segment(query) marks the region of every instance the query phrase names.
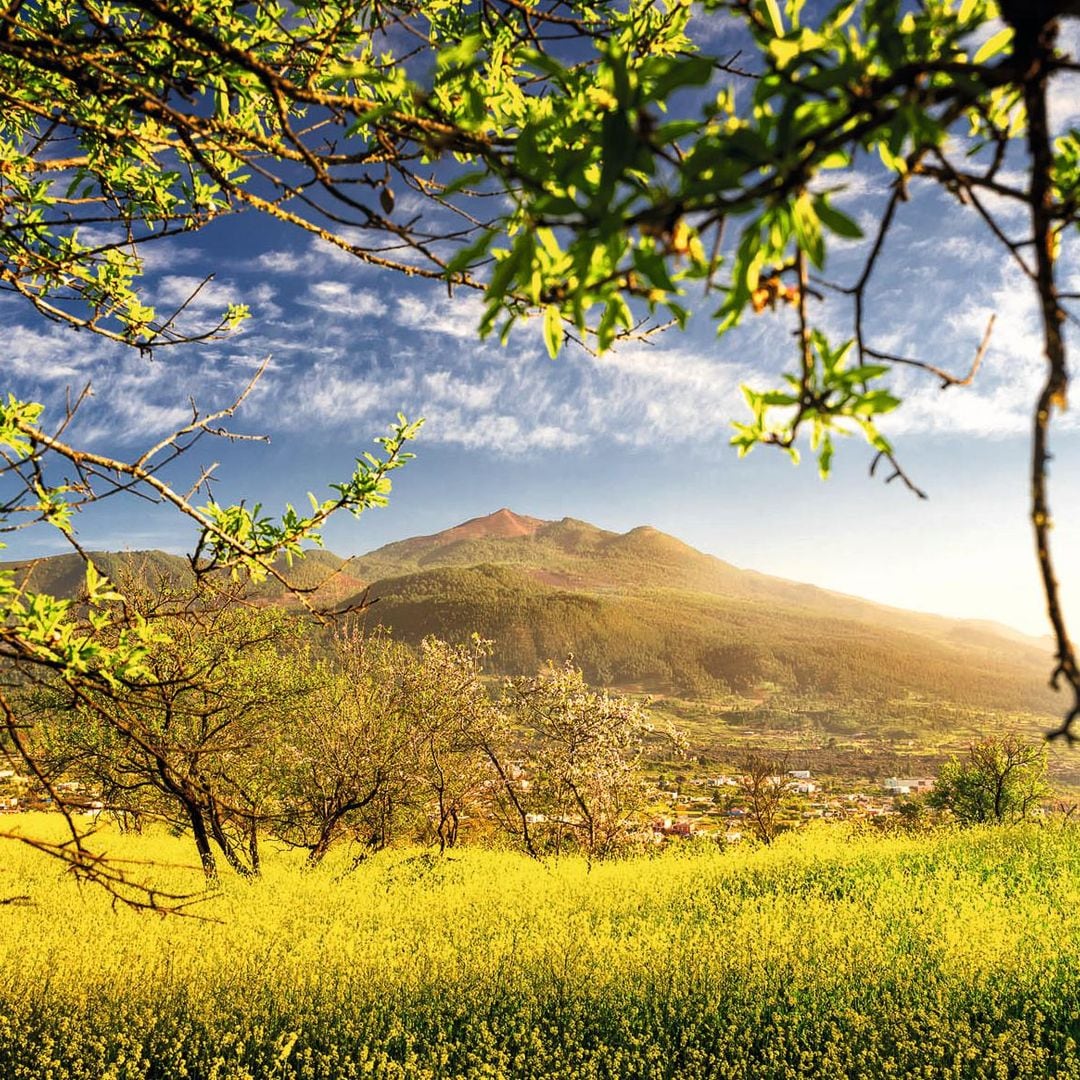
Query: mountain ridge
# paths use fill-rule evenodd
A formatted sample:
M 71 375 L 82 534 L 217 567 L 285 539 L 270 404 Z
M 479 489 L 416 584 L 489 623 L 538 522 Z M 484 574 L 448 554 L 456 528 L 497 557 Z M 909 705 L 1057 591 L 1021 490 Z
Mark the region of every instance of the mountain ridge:
M 738 580 L 730 575 L 738 575 L 746 586 L 745 592 L 757 592 L 778 587 L 803 596 L 807 602 L 820 597 L 904 616 L 941 623 L 943 627 L 969 629 L 973 632 L 990 633 L 1006 640 L 1033 647 L 1049 648 L 1049 639 L 1028 634 L 1004 623 L 982 618 L 950 616 L 900 607 L 811 583 L 778 577 L 755 569 L 738 567 L 716 556 L 699 550 L 681 540 L 650 525 L 635 526 L 624 533 L 603 529 L 583 520 L 567 517 L 549 520 L 513 515 L 521 519 L 540 524 L 528 534 L 538 540 L 551 540 L 553 544 L 566 550 L 570 546 L 563 542 L 565 534 L 580 543 L 582 535 L 589 535 L 593 548 L 620 551 L 636 549 L 640 555 L 642 540 L 655 550 L 662 549 L 693 559 L 698 565 L 710 567 L 723 574 L 723 580 Z M 361 555 L 352 556 L 348 561 L 355 568 L 367 567 L 383 571 L 389 558 L 406 549 L 410 554 L 424 550 L 417 546 L 424 541 L 435 541 L 433 547 L 444 548 L 451 542 L 449 538 L 465 525 L 473 526 L 475 540 L 490 539 L 492 534 L 485 534 L 479 526 L 509 511 L 505 509 L 476 518 L 436 533 L 393 542 Z M 452 552 L 429 553 L 415 564 L 427 567 L 450 564 L 459 565 L 463 551 L 456 549 Z M 402 562 L 395 577 L 407 571 L 410 559 Z
M 734 693 L 765 699 L 779 695 L 830 699 L 954 701 L 981 707 L 1051 713 L 1056 701 L 1045 685 L 1049 656 L 1043 642 L 981 620 L 961 620 L 910 611 L 733 566 L 648 525 L 617 533 L 571 517 L 549 522 L 504 508 L 436 533 L 399 540 L 349 560 L 317 549 L 289 571 L 325 605 L 342 608 L 373 601 L 364 618 L 367 626 L 384 625 L 412 643 L 431 633 L 460 640 L 475 631 L 496 642 L 490 668 L 496 673 L 523 674 L 572 653 L 593 682 L 703 700 Z M 138 573 L 138 562 L 160 578 L 192 574 L 187 559 L 158 552 L 98 555 L 104 573 Z M 32 587 L 73 596 L 83 571 L 77 555 L 35 561 L 30 572 Z M 271 579 L 249 589 L 256 602 L 287 605 L 295 602 Z

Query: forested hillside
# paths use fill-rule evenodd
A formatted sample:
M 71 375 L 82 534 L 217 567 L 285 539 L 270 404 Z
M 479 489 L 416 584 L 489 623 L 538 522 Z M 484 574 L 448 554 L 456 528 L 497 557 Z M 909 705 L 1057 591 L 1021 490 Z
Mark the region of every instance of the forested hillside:
M 384 625 L 411 643 L 433 633 L 454 641 L 476 632 L 496 643 L 489 669 L 506 674 L 532 673 L 546 661 L 573 655 L 593 683 L 708 700 L 729 694 L 760 698 L 787 695 L 874 703 L 911 697 L 998 710 L 1053 712 L 1056 698 L 1046 685 L 1047 653 L 1042 643 L 997 625 L 908 612 L 732 566 L 647 526 L 620 535 L 574 519 L 546 522 L 503 510 L 430 536 L 410 538 L 347 561 L 328 552 L 313 551 L 288 570 L 291 578 L 324 605 L 341 608 L 374 600 L 362 617 L 367 626 Z M 106 574 L 136 576 L 153 588 L 190 581 L 192 569 L 185 559 L 156 552 L 95 556 Z M 83 570 L 76 556 L 64 556 L 31 564 L 34 586 L 74 596 Z M 296 603 L 272 579 L 250 588 L 252 598 L 263 603 Z
M 449 637 L 475 630 L 496 641 L 495 667 L 507 673 L 533 670 L 540 662 L 572 653 L 593 681 L 694 698 L 733 692 L 745 695 L 784 691 L 805 695 L 884 700 L 909 695 L 998 709 L 1052 711 L 1055 696 L 1046 686 L 1046 653 L 1041 643 L 996 625 L 907 612 L 735 567 L 646 526 L 619 535 L 573 519 L 544 523 L 503 510 L 446 532 L 389 545 L 350 563 L 351 571 L 371 583 L 370 597 L 377 601 L 366 617 L 413 641 L 430 632 Z

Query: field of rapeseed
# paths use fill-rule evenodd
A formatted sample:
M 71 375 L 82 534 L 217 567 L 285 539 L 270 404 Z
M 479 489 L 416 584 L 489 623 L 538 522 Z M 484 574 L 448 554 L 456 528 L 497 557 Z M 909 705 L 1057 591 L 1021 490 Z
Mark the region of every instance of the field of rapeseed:
M 258 882 L 229 879 L 199 910 L 210 922 L 113 910 L 106 895 L 62 879 L 53 863 L 6 845 L 0 897 L 30 893 L 32 904 L 0 906 L 0 1076 L 14 1080 L 97 1080 L 418 1077 L 530 1078 L 1009 1077 L 1080 1075 L 1080 830 L 1034 827 L 908 839 L 860 837 L 835 829 L 788 836 L 766 850 L 678 849 L 662 856 L 590 866 L 573 858 L 548 867 L 514 854 L 469 850 L 440 858 L 417 852 L 388 852 L 353 867 L 344 859 L 305 873 L 285 855 L 272 859 Z M 185 861 L 187 848 L 168 838 L 115 837 L 109 846 L 133 858 Z M 193 886 L 195 872 L 156 870 L 164 883 Z

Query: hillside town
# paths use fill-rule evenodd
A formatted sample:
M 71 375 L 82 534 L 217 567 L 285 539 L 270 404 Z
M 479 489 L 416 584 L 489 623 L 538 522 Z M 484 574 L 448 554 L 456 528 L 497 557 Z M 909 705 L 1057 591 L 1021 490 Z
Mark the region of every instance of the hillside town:
M 677 789 L 655 786 L 651 792 L 651 815 L 646 832 L 655 843 L 701 836 L 733 843 L 743 840 L 752 811 L 744 777 L 735 774 L 688 779 Z M 813 820 L 838 821 L 871 821 L 899 814 L 904 801 L 933 790 L 933 777 L 887 777 L 876 790 L 844 791 L 838 782 L 814 778 L 809 770 L 791 770 L 768 778 L 777 805 L 780 827 L 787 830 Z M 32 779 L 9 768 L 0 770 L 0 814 L 53 810 L 55 800 Z M 75 780 L 57 783 L 56 791 L 73 805 L 80 805 L 86 814 L 96 816 L 106 809 L 98 794 Z M 516 783 L 528 791 L 527 770 L 518 767 Z M 531 815 L 539 824 L 544 815 Z
M 812 777 L 810 770 L 797 769 L 766 778 L 779 810 L 778 819 L 782 828 L 791 828 L 813 820 L 840 821 L 873 821 L 899 814 L 904 802 L 933 790 L 934 777 L 888 777 L 874 790 L 844 791 L 840 782 Z M 664 809 L 652 820 L 651 831 L 656 842 L 702 836 L 738 842 L 744 838 L 751 813 L 745 778 L 738 775 L 717 775 L 709 777 L 688 779 L 677 789 L 656 788 L 657 803 Z

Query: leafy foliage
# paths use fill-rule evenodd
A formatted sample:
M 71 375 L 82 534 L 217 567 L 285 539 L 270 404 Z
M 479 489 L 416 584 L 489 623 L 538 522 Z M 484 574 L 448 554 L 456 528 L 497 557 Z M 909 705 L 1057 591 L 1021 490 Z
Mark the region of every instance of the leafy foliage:
M 948 810 L 962 823 L 968 825 L 1022 821 L 1034 807 L 1050 793 L 1046 780 L 1046 746 L 1027 743 L 1013 735 L 986 739 L 971 745 L 964 761 L 953 757 L 943 768 L 928 799 L 930 806 Z
M 156 0 L 99 8 L 93 3 L 36 5 L 13 20 L 0 71 L 10 101 L 0 151 L 13 187 L 5 239 L 10 285 L 48 315 L 150 347 L 176 339 L 175 318 L 163 319 L 139 297 L 140 243 L 250 206 L 311 231 L 371 263 L 485 289 L 484 335 L 538 315 L 547 349 L 554 357 L 569 334 L 602 350 L 639 328 L 644 309 L 685 324 L 687 286 L 702 280 L 721 297 L 715 315 L 721 332 L 781 298 L 799 309 L 800 366 L 777 391 L 747 391 L 754 421 L 739 426 L 734 440 L 743 453 L 762 441 L 794 449 L 799 430 L 806 424 L 823 474 L 829 471 L 835 432 L 861 431 L 881 453 L 892 453 L 875 420 L 899 402 L 882 384 L 891 367 L 867 361 L 859 322 L 855 362 L 844 362 L 853 342 L 833 343 L 809 322 L 807 268 L 825 269 L 830 238 L 859 239 L 857 223 L 834 203 L 834 185 L 860 154 L 877 156 L 901 186 L 945 152 L 945 141 L 967 123 L 973 152 L 989 159 L 1001 140 L 1023 135 L 1011 25 L 972 53 L 968 42 L 1000 13 L 995 0 L 936 0 L 910 12 L 880 0 L 840 4 L 808 23 L 801 4 L 709 2 L 704 10 L 722 13 L 755 44 L 758 64 L 748 108 L 739 108 L 729 82 L 716 91 L 714 76 L 745 73 L 701 49 L 694 36 L 699 15 L 691 4 L 635 1 L 624 8 L 582 0 L 549 12 L 503 3 L 493 19 L 484 5 L 402 4 L 373 12 L 352 0 L 297 10 L 293 19 L 268 1 L 239 12 L 203 2 L 178 14 Z M 60 214 L 76 191 L 85 205 L 121 205 L 129 234 L 94 245 L 80 241 L 80 210 Z M 394 176 L 428 204 L 437 230 L 395 214 Z M 50 119 L 74 133 L 79 153 L 48 157 Z M 1071 192 L 1067 138 L 1055 159 L 1055 188 Z M 738 223 L 739 237 L 730 256 L 719 243 L 725 222 Z M 489 209 L 496 193 L 506 196 L 506 210 Z M 217 331 L 246 315 L 228 311 Z M 454 215 L 462 227 L 448 228 L 440 212 Z M 411 249 L 411 259 L 394 259 L 394 247 Z

